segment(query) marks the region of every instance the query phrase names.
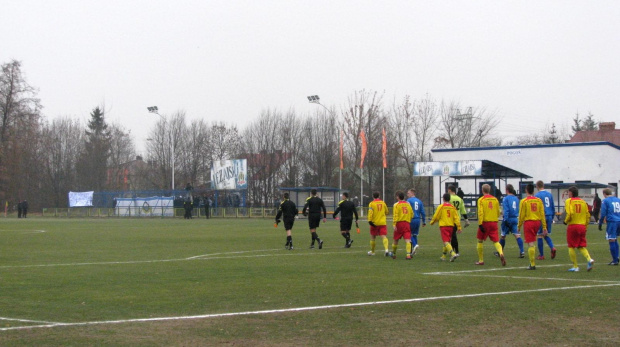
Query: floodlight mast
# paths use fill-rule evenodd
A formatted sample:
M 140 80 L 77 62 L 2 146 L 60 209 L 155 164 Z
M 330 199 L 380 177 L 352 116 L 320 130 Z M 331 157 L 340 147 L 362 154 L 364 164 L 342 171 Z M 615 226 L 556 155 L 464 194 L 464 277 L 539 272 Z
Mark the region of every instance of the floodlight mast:
M 312 95 L 307 97 L 310 103 L 314 103 L 320 105 L 330 113 L 330 115 L 335 116 L 332 111 L 320 102 L 320 99 L 318 95 Z M 342 170 L 343 169 L 339 169 L 339 193 L 341 193 L 342 187 Z M 342 132 L 342 130 L 339 125 L 339 140 Z M 340 168 L 340 164 L 339 167 Z
M 173 132 L 171 127 L 170 131 L 169 136 L 171 147 L 171 186 L 172 194 L 174 194 L 175 171 L 175 160 L 174 141 Z M 156 114 L 162 118 L 164 122 L 164 124 L 167 124 L 167 118 L 159 113 L 158 111 L 158 107 L 156 106 L 150 106 L 152 107 L 147 107 L 147 110 L 151 113 Z

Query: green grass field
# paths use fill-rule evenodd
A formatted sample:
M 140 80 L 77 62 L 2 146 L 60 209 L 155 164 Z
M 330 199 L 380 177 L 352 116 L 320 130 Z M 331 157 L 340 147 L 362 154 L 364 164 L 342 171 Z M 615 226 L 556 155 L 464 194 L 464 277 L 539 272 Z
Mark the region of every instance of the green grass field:
M 526 271 L 528 259 L 518 259 L 518 247 L 510 235 L 506 247 L 507 266 L 502 268 L 490 241 L 485 243 L 485 267 L 472 265 L 477 260 L 474 225 L 460 235 L 461 257 L 453 263 L 440 261 L 441 242 L 437 226 L 423 228 L 419 240 L 422 247 L 412 261 L 405 261 L 403 241 L 396 260 L 384 257 L 379 244 L 377 255 L 369 258 L 369 229 L 364 221 L 361 234 L 353 233 L 353 248 L 344 250 L 337 221 L 329 220 L 317 230 L 325 243 L 322 250 L 308 248 L 310 241 L 306 220 L 299 220 L 292 231 L 296 250 L 284 250 L 285 232 L 281 226 L 276 230 L 271 219 L 54 219 L 38 218 L 0 220 L 0 346 L 145 346 L 154 345 L 177 346 L 217 345 L 263 346 L 308 346 L 515 345 L 617 345 L 620 338 L 620 267 L 607 265 L 611 258 L 604 234 L 591 225 L 588 233 L 589 251 L 596 262 L 593 271 L 585 272 L 585 260 L 579 255 L 581 273 L 570 273 L 564 226 L 555 224 L 552 235 L 559 252 L 555 260 L 537 261 L 537 271 Z

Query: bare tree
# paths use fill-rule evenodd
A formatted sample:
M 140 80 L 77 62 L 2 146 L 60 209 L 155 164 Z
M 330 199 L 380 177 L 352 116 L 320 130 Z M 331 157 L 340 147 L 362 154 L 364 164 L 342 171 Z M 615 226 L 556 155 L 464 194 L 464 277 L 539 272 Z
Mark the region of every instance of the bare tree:
M 123 126 L 119 124 L 112 124 L 110 127 L 110 149 L 108 161 L 108 176 L 107 189 L 114 190 L 119 190 L 124 189 L 127 185 L 124 181 L 125 178 L 129 179 L 129 175 L 128 171 L 132 168 L 128 167 L 129 163 L 134 160 L 136 155 L 135 148 L 130 132 L 125 130 Z
M 498 145 L 502 141 L 492 136 L 492 131 L 496 128 L 499 123 L 496 112 L 490 112 L 482 107 L 476 108 L 470 107 L 462 114 L 460 105 L 455 101 L 448 102 L 442 101 L 440 107 L 440 122 L 439 135 L 435 140 L 435 147 L 444 148 L 454 148 L 477 147 L 488 145 Z
M 79 121 L 65 117 L 56 119 L 50 123 L 44 124 L 41 133 L 41 140 L 42 146 L 40 150 L 42 179 L 41 182 L 41 190 L 39 197 L 43 206 L 67 206 L 67 192 L 76 188 L 76 171 L 77 159 L 82 152 L 84 143 L 83 138 L 84 134 L 82 126 Z

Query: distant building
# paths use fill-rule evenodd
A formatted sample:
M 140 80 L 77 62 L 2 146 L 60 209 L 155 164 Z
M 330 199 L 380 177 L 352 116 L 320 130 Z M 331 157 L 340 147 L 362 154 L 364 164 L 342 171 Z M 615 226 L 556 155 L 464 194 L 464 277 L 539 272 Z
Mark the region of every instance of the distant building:
M 145 189 L 144 180 L 144 176 L 147 171 L 148 165 L 141 156 L 136 156 L 136 159 L 122 164 L 116 167 L 111 167 L 107 169 L 107 180 L 106 182 L 108 189 L 115 190 L 124 190 L 122 191 Z
M 615 129 L 615 122 L 604 122 L 599 124 L 599 130 L 577 131 L 573 136 L 568 142 L 570 143 L 589 142 L 596 142 L 600 141 L 609 142 L 614 144 L 620 147 L 620 129 Z

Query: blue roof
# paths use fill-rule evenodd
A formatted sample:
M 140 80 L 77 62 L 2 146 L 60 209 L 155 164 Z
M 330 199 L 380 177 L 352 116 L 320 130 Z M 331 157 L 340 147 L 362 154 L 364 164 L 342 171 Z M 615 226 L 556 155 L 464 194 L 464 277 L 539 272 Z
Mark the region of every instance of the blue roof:
M 431 152 L 449 152 L 466 151 L 470 151 L 477 150 L 475 151 L 488 150 L 514 149 L 535 148 L 541 148 L 564 147 L 591 146 L 610 146 L 616 149 L 620 150 L 620 146 L 618 146 L 610 142 L 600 141 L 595 142 L 588 142 L 570 143 L 552 144 L 530 145 L 503 146 L 483 147 L 454 148 L 442 149 L 431 149 Z

